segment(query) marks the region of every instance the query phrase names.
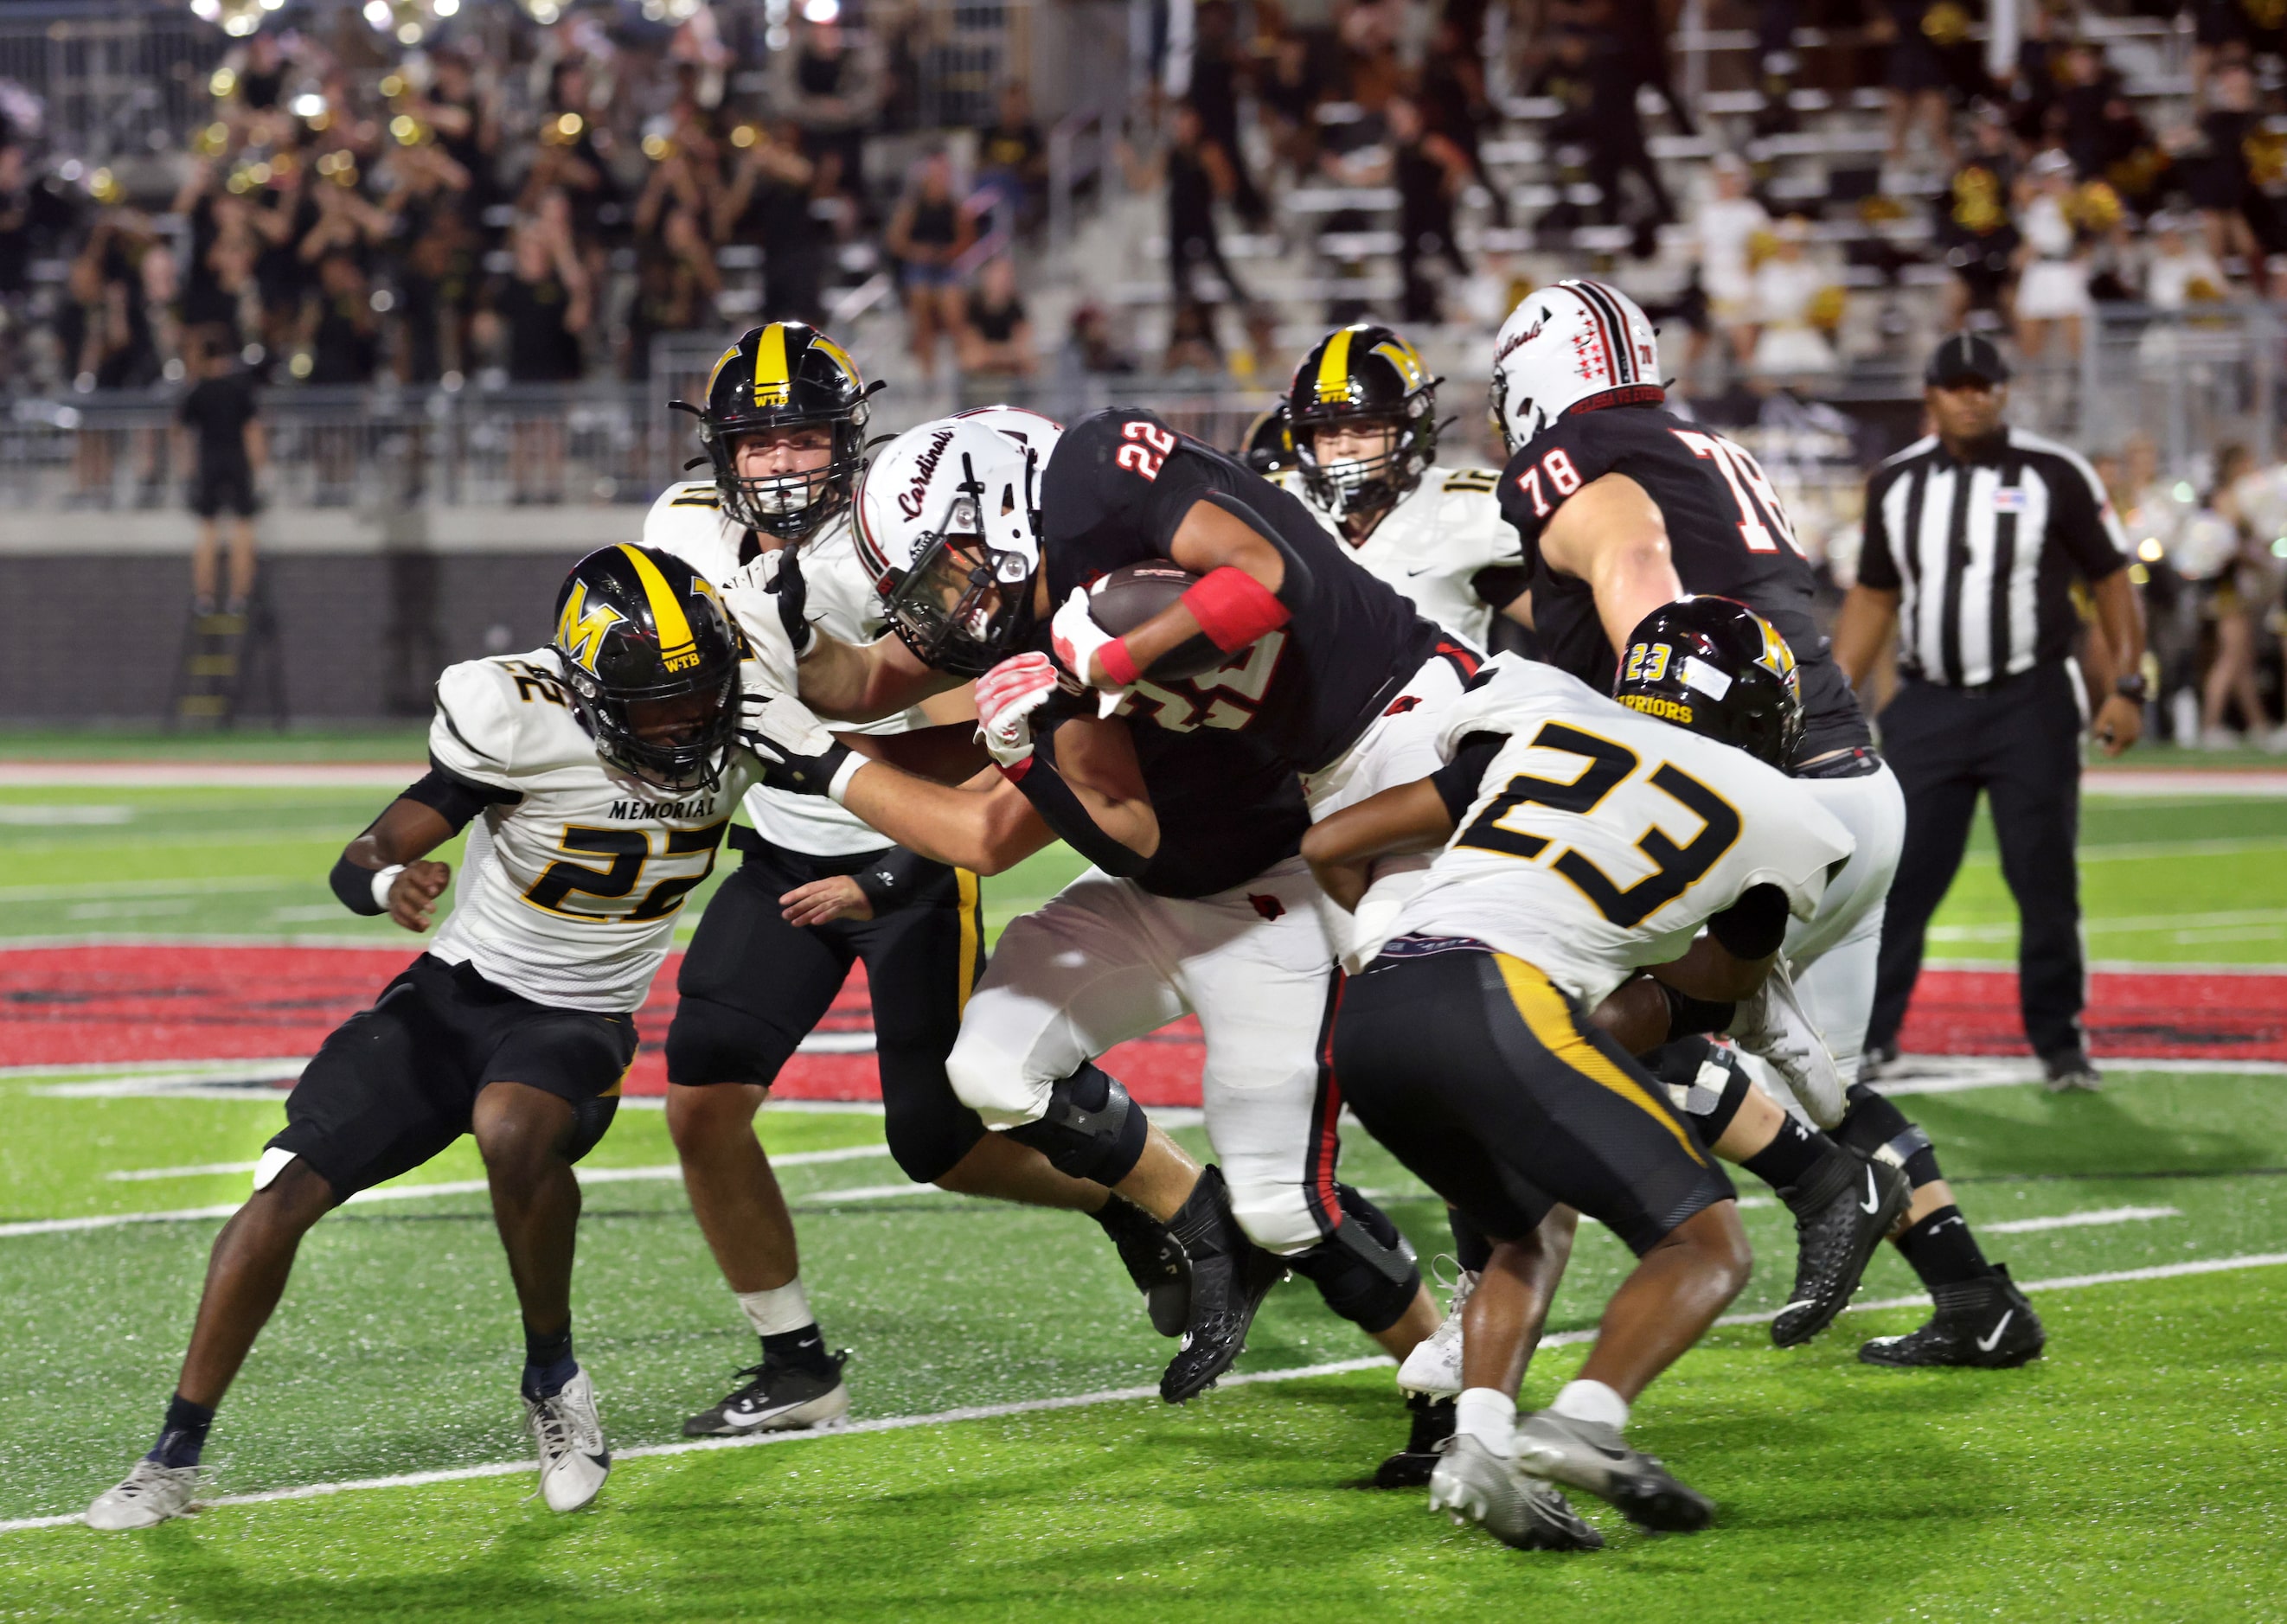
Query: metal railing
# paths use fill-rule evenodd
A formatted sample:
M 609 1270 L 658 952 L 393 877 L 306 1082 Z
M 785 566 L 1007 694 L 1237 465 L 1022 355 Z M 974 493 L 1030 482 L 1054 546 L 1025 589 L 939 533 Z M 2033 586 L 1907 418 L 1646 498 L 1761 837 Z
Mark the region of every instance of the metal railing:
M 44 104 L 44 137 L 58 148 L 100 164 L 116 154 L 146 152 L 154 138 L 170 146 L 213 107 L 207 79 L 229 43 L 218 30 L 195 20 L 187 11 L 151 7 L 107 17 L 0 17 L 0 79 L 12 80 Z

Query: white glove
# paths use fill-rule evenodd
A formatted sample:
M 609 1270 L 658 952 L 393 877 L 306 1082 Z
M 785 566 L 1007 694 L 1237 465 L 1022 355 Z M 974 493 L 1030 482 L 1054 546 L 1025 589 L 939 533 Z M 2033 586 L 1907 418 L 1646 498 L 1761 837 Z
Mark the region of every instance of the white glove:
M 1126 697 L 1128 688 L 1089 674 L 1099 650 L 1119 639 L 1096 624 L 1089 611 L 1086 588 L 1076 587 L 1064 605 L 1056 611 L 1051 622 L 1052 643 L 1059 661 L 1083 683 L 1099 689 L 1098 715 L 1109 718 Z
M 724 609 L 748 643 L 753 660 L 746 669 L 749 691 L 759 686 L 766 693 L 792 695 L 798 690 L 797 656 L 780 612 L 780 598 L 774 589 L 783 549 L 767 553 L 717 583 L 717 593 Z
M 771 787 L 795 792 L 827 795 L 839 804 L 850 781 L 867 760 L 840 743 L 823 722 L 795 698 L 750 688 L 741 688 L 738 741 L 762 764 L 762 781 Z
M 1029 718 L 1057 689 L 1058 677 L 1055 664 L 1045 655 L 1028 651 L 1001 661 L 977 681 L 974 690 L 979 721 L 977 737 L 999 766 L 1010 769 L 1029 759 L 1034 751 Z

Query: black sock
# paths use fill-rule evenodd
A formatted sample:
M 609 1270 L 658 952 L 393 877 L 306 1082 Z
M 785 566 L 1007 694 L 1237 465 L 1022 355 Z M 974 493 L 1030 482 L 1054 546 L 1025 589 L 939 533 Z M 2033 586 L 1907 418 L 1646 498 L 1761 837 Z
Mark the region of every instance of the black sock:
M 1791 1116 L 1784 1116 L 1779 1131 L 1769 1146 L 1739 1163 L 1749 1172 L 1777 1189 L 1799 1186 L 1829 1154 L 1839 1148 L 1823 1136 L 1808 1130 Z
M 171 1397 L 160 1436 L 146 1458 L 161 1466 L 178 1469 L 196 1466 L 216 1414 L 214 1408 L 192 1403 L 178 1394 Z
M 814 1321 L 794 1331 L 764 1335 L 761 1339 L 765 1362 L 796 1368 L 822 1376 L 833 1376 L 835 1368 L 827 1353 L 820 1330 Z
M 574 1355 L 568 1318 L 564 1327 L 554 1333 L 535 1333 L 527 1323 L 525 1328 L 526 1356 L 520 1386 L 528 1399 L 552 1398 L 579 1370 Z
M 1927 1289 L 1935 1291 L 1937 1288 L 1988 1277 L 1996 1272 L 1984 1256 L 1958 1206 L 1950 1203 L 1927 1215 L 1896 1239 L 1899 1250 Z

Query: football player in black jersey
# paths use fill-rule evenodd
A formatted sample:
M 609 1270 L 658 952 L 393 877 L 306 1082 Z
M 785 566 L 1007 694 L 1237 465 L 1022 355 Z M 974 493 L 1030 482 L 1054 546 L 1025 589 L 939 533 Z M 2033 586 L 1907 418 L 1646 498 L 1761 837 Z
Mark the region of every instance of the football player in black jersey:
M 1770 481 L 1745 449 L 1666 410 L 1656 335 L 1645 313 L 1618 289 L 1590 280 L 1564 280 L 1530 295 L 1510 315 L 1497 338 L 1491 383 L 1492 413 L 1510 453 L 1500 493 L 1532 567 L 1533 621 L 1550 662 L 1606 690 L 1631 628 L 1653 610 L 1685 593 L 1719 595 L 1743 602 L 1774 624 L 1798 658 L 1807 722 L 1790 769 L 1852 832 L 1857 847 L 1811 921 L 1791 927 L 1784 952 L 1800 977 L 1799 1005 L 1769 1004 L 1743 1018 L 1728 1008 L 1677 1003 L 1661 1073 L 1680 1093 L 1689 1092 L 1707 1051 L 1698 1034 L 1727 1028 L 1781 1072 L 1785 1039 L 1772 1029 L 1792 1013 L 1808 1017 L 1848 1083 L 1847 1115 L 1828 1125 L 1844 1145 L 1905 1170 L 1914 1198 L 1893 1238 L 1939 1304 L 1937 1317 L 1914 1336 L 1868 1342 L 1860 1355 L 1873 1364 L 2022 1363 L 2042 1346 L 2038 1318 L 2003 1270 L 1985 1260 L 1941 1174 L 1927 1135 L 1856 1076 L 1870 1009 L 1883 903 L 1903 839 L 1903 800 L 1812 611 L 1814 578 Z M 1731 1125 L 1742 1089 L 1729 1085 L 1700 1124 L 1721 1155 L 1742 1163 L 1768 1146 L 1737 1142 Z M 1986 1349 L 1949 1333 L 1948 1317 L 1991 1320 L 1990 1308 L 2006 1301 L 2019 1328 L 2006 1345 Z M 1791 1340 L 1788 1313 L 1772 1328 L 1782 1346 Z
M 1273 626 L 1213 639 L 1231 656 L 1222 666 L 1178 682 L 1134 683 L 1130 719 L 1111 719 L 1127 696 L 1063 695 L 1046 748 L 1012 743 L 1005 767 L 1046 821 L 1101 869 L 1009 932 L 969 1011 L 950 1069 L 964 1100 L 1067 1171 L 1112 1186 L 1164 1219 L 1150 1192 L 1189 1167 L 1092 1058 L 1192 1008 L 1208 1032 L 1209 1129 L 1224 1163 L 1184 1192 L 1200 1211 L 1171 1226 L 1210 1247 L 1193 1260 L 1192 1333 L 1162 1388 L 1173 1399 L 1200 1390 L 1235 1358 L 1261 1295 L 1288 1265 L 1312 1278 L 1338 1311 L 1401 1354 L 1435 1326 L 1436 1313 L 1393 1226 L 1333 1177 L 1332 1094 L 1321 1086 L 1311 1045 L 1331 983 L 1333 945 L 1294 844 L 1308 815 L 1294 777 L 1299 768 L 1335 769 L 1326 794 L 1372 792 L 1371 765 L 1393 753 L 1382 713 L 1426 730 L 1434 698 L 1456 695 L 1476 659 L 1344 560 L 1305 513 L 1280 511 L 1303 551 L 1325 554 L 1278 574 L 1308 604 L 1324 642 Z M 989 728 L 997 704 L 1017 726 L 1057 687 L 1047 648 L 1060 643 L 1069 666 L 1103 674 L 1103 651 L 1119 643 L 1088 619 L 1080 581 L 1168 552 L 1144 494 L 1167 474 L 1167 532 L 1181 529 L 1189 505 L 1227 517 L 1213 493 L 1254 485 L 1291 508 L 1291 500 L 1218 453 L 1184 449 L 1155 418 L 1102 416 L 1045 446 L 1028 427 L 953 418 L 904 435 L 870 469 L 859 497 L 860 552 L 875 559 L 898 640 L 857 649 L 824 638 L 797 618 L 803 687 L 822 712 L 851 719 L 980 670 L 979 705 Z M 1252 578 L 1207 595 L 1209 619 L 1285 610 Z M 1058 934 L 1090 935 L 1088 988 L 1049 986 L 1075 956 L 1053 950 Z M 1231 522 L 1282 566 L 1285 531 L 1255 516 Z M 885 833 L 926 840 L 937 812 L 906 822 L 851 803 Z M 1056 1034 L 1026 1028 L 1031 1010 L 1062 1007 Z M 1079 598 L 1053 635 L 1048 605 L 1065 589 Z M 1341 636 L 1389 655 L 1332 658 Z M 1254 1019 L 1223 1010 L 1233 998 L 1254 1000 Z M 1220 1109 L 1225 1080 L 1248 1108 Z

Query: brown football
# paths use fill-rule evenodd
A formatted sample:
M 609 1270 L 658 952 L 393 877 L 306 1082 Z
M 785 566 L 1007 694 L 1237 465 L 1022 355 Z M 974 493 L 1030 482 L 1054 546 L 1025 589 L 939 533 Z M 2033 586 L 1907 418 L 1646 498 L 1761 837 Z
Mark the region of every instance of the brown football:
M 1121 635 L 1138 627 L 1176 602 L 1201 578 L 1171 562 L 1155 561 L 1120 567 L 1098 579 L 1089 588 L 1089 609 L 1093 619 L 1106 631 Z M 1195 676 L 1223 665 L 1229 658 L 1203 635 L 1196 635 L 1161 657 L 1144 674 L 1149 681 L 1167 682 Z

